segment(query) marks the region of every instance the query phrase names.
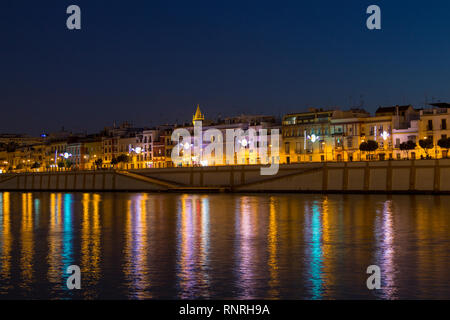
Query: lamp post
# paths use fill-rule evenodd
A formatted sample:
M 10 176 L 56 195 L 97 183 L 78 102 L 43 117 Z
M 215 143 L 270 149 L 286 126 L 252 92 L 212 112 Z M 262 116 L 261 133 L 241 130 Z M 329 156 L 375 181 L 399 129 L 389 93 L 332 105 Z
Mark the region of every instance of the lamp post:
M 325 162 L 327 162 L 327 154 L 326 145 L 325 141 L 322 141 L 321 144 L 322 144 L 325 156 Z

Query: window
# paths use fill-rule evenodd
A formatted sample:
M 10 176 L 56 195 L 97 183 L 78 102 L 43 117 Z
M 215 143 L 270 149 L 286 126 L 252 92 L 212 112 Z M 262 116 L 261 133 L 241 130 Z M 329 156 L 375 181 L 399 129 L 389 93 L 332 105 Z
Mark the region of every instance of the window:
M 285 153 L 288 154 L 290 153 L 290 146 L 289 142 L 286 142 L 285 145 Z
M 446 130 L 447 128 L 446 119 L 442 119 L 441 122 L 441 128 L 442 130 Z
M 296 153 L 301 153 L 301 143 L 300 142 L 296 142 Z
M 427 129 L 429 131 L 433 130 L 433 124 L 432 120 L 428 120 L 428 124 Z

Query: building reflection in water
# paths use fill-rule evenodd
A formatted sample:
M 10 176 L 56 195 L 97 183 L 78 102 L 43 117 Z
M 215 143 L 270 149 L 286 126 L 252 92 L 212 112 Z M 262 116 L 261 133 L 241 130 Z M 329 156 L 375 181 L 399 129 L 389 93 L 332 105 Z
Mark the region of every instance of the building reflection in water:
M 101 276 L 100 264 L 101 254 L 101 231 L 99 209 L 101 198 L 99 194 L 94 194 L 84 193 L 82 196 L 82 219 L 81 242 L 81 263 L 80 267 L 83 275 L 83 282 L 86 288 L 96 287 Z M 83 292 L 87 299 L 95 298 L 94 291 L 84 289 Z
M 333 227 L 333 223 L 332 218 L 328 196 L 324 196 L 322 202 L 321 201 L 322 207 L 322 254 L 323 276 L 323 291 L 329 296 L 331 295 L 335 285 L 336 270 L 335 268 L 337 264 L 335 253 L 333 250 L 333 246 L 337 240 L 335 236 L 332 231 Z M 336 212 L 335 217 L 340 217 L 341 215 Z
M 62 220 L 63 226 L 62 255 L 62 265 L 63 283 L 63 287 L 66 283 L 67 279 L 70 275 L 67 272 L 67 268 L 72 265 L 79 264 L 74 262 L 73 241 L 73 212 L 73 194 L 65 193 L 63 199 L 63 222 Z
M 21 285 L 25 290 L 31 290 L 31 284 L 33 281 L 33 256 L 34 252 L 33 233 L 33 202 L 31 193 L 22 193 L 22 208 L 21 231 L 21 253 L 20 262 L 22 282 Z
M 236 241 L 237 246 L 235 250 L 236 260 L 236 273 L 238 277 L 237 284 L 239 290 L 239 294 L 238 298 L 243 299 L 248 299 L 257 298 L 257 287 L 266 287 L 265 283 L 259 282 L 258 279 L 261 275 L 262 269 L 267 269 L 259 264 L 263 263 L 267 263 L 267 260 L 263 261 L 260 259 L 263 252 L 266 252 L 267 247 L 258 246 L 266 243 L 266 241 L 259 243 L 258 234 L 258 224 L 267 221 L 267 210 L 264 210 L 264 206 L 258 207 L 258 203 L 253 197 L 247 196 L 238 197 L 238 208 L 235 219 Z M 276 268 L 276 263 L 274 258 L 272 266 Z M 272 243 L 274 249 L 276 244 L 274 240 Z M 258 221 L 259 215 L 262 218 Z
M 209 197 L 203 196 L 185 194 L 181 196 L 179 208 L 179 212 L 177 215 L 177 273 L 178 287 L 180 298 L 204 298 L 209 297 L 209 257 L 210 235 L 210 224 Z
M 307 195 L 255 195 L 235 194 L 206 195 L 131 193 L 40 193 L 0 192 L 0 298 L 134 298 L 182 298 L 289 299 L 444 298 L 449 298 L 448 251 L 450 220 L 448 212 L 450 197 L 409 196 Z M 382 273 L 382 289 L 376 292 L 367 290 L 365 269 L 372 264 L 380 266 Z M 68 290 L 66 267 L 71 264 L 80 265 L 82 273 L 82 290 Z
M 381 212 L 377 210 L 375 225 L 375 235 L 377 248 L 375 252 L 375 264 L 379 266 L 381 270 L 382 281 L 381 285 L 383 294 L 383 298 L 390 299 L 395 298 L 396 294 L 395 275 L 396 271 L 394 257 L 395 253 L 394 242 L 393 209 L 393 205 L 392 200 L 386 200 L 383 204 L 383 208 Z
M 62 231 L 62 224 L 61 226 L 62 218 L 61 214 L 62 208 L 62 193 L 50 193 L 50 217 L 49 221 L 48 244 L 49 247 L 47 259 L 48 263 L 48 280 L 57 288 L 55 289 L 66 288 L 66 287 L 61 278 L 61 274 L 66 270 L 62 270 Z
M 268 264 L 270 276 L 269 285 L 270 288 L 269 295 L 270 298 L 279 298 L 280 293 L 279 290 L 279 277 L 278 254 L 277 256 L 278 248 L 278 241 L 277 218 L 276 213 L 277 213 L 275 197 L 271 196 L 269 206 L 270 206 L 269 217 L 268 240 L 268 249 L 269 253 Z
M 305 203 L 305 222 L 304 224 L 305 228 L 304 232 L 306 248 L 306 258 L 308 270 L 307 274 L 309 283 L 308 287 L 311 295 L 311 299 L 319 299 L 322 297 L 323 285 L 323 261 L 322 238 L 322 218 L 320 205 L 317 200 L 311 204 L 308 202 Z
M 1 201 L 0 205 L 1 233 L 1 240 L 0 273 L 0 277 L 2 285 L 2 289 L 0 291 L 7 291 L 12 287 L 9 281 L 11 276 L 11 251 L 12 243 L 13 239 L 11 234 L 10 211 L 10 192 L 5 192 L 1 194 L 0 201 Z
M 148 299 L 152 297 L 150 290 L 151 284 L 148 261 L 149 244 L 148 237 L 148 218 L 147 205 L 148 197 L 146 193 L 133 196 L 131 200 L 127 200 L 126 228 L 125 260 L 124 271 L 126 280 L 129 288 L 130 298 Z

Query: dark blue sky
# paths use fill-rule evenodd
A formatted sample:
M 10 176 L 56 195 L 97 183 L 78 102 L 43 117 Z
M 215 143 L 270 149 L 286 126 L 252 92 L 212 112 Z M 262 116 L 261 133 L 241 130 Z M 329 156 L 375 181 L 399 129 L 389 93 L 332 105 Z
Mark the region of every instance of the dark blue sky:
M 207 117 L 225 116 L 243 113 L 281 115 L 285 113 L 305 110 L 309 106 L 324 107 L 357 105 L 362 99 L 367 110 L 374 111 L 377 106 L 408 103 L 420 105 L 427 99 L 450 100 L 450 4 L 447 0 L 437 1 L 400 0 L 380 1 L 213 1 L 151 1 L 42 0 L 36 1 L 2 0 L 0 6 L 0 132 L 24 132 L 36 134 L 42 131 L 54 131 L 63 126 L 69 129 L 94 131 L 119 120 L 132 120 L 136 125 L 147 126 L 161 123 L 190 120 L 196 104 L 200 103 Z M 370 31 L 365 27 L 366 9 L 369 4 L 378 4 L 382 11 L 382 31 Z M 82 12 L 82 31 L 69 31 L 66 27 L 66 7 L 71 4 L 80 5 Z

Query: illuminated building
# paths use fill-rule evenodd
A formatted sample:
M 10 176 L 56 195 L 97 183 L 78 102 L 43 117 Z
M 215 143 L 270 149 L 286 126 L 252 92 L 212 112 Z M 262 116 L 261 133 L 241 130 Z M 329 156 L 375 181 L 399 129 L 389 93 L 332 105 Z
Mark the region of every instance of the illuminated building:
M 84 154 L 83 156 L 85 165 L 84 165 L 83 169 L 87 170 L 91 170 L 96 168 L 95 162 L 99 159 L 102 159 L 103 151 L 102 153 L 103 148 L 102 141 L 100 137 L 91 137 L 93 138 L 88 138 L 84 143 Z
M 447 125 L 450 120 L 450 103 L 430 103 L 431 108 L 417 109 L 410 105 L 385 107 L 378 108 L 373 117 L 363 109 L 337 110 L 310 109 L 306 112 L 292 113 L 284 116 L 280 125 L 274 116 L 254 115 L 244 115 L 213 120 L 208 119 L 197 104 L 191 123 L 168 125 L 160 125 L 153 128 L 136 128 L 125 122 L 118 126 L 109 127 L 95 135 L 73 134 L 63 129 L 57 133 L 44 134 L 39 137 L 5 134 L 0 135 L 0 172 L 37 172 L 69 170 L 93 170 L 99 168 L 131 169 L 164 168 L 178 166 L 209 166 L 243 164 L 248 165 L 265 163 L 277 160 L 282 164 L 335 161 L 353 161 L 419 159 L 427 157 L 440 159 L 448 157 L 448 150 L 438 146 L 438 140 L 450 137 L 450 130 Z M 267 130 L 267 152 L 271 150 L 271 129 L 282 129 L 279 143 L 280 151 L 278 155 L 262 153 L 259 130 Z M 172 141 L 172 133 L 179 128 L 187 130 L 191 135 L 190 140 L 182 141 L 183 147 L 179 151 L 181 156 L 191 154 L 178 163 L 172 163 L 172 149 L 179 143 Z M 204 139 L 205 131 L 215 128 L 223 137 L 223 158 L 220 162 L 215 156 L 215 149 L 210 155 L 204 151 L 216 137 Z M 234 136 L 234 157 L 231 161 L 226 155 L 228 147 L 226 139 L 228 128 L 235 132 L 242 130 L 243 136 Z M 378 148 L 374 151 L 360 151 L 361 144 L 370 140 L 377 141 Z M 196 123 L 201 129 L 202 145 L 196 146 L 194 130 Z M 417 148 L 410 150 L 401 150 L 399 146 L 408 141 L 415 143 Z M 431 149 L 425 150 L 419 146 L 419 140 L 433 141 Z M 201 156 L 197 157 L 195 150 L 197 146 L 201 152 Z M 256 134 L 249 135 L 249 129 L 255 130 Z
M 419 138 L 419 120 L 411 120 L 410 124 L 408 128 L 398 129 L 393 128 L 392 133 L 392 140 L 394 144 L 394 159 L 398 160 L 405 159 L 416 159 L 419 152 L 417 148 L 414 150 L 401 150 L 400 147 L 401 144 L 410 141 L 417 145 Z
M 369 119 L 370 114 L 364 110 L 360 109 L 352 109 L 348 111 L 342 111 L 338 110 L 334 111 L 330 126 L 330 132 L 331 136 L 328 140 L 324 139 L 326 143 L 330 145 L 331 149 L 327 147 L 327 151 L 325 161 L 331 160 L 342 161 L 355 161 L 360 160 L 360 156 L 359 145 L 364 141 L 363 130 L 365 121 Z
M 282 126 L 282 143 L 280 149 L 281 159 L 281 163 L 293 163 L 319 161 L 325 161 L 327 155 L 333 147 L 331 143 L 331 121 L 333 114 L 333 110 L 327 110 L 311 108 L 308 112 L 296 113 L 288 114 L 283 117 Z
M 269 136 L 266 144 L 269 144 L 271 140 L 270 134 L 272 129 L 279 129 L 279 125 L 276 122 L 275 118 L 271 116 L 255 115 L 244 115 L 222 119 L 217 119 L 216 121 L 206 120 L 204 115 L 201 111 L 198 105 L 196 111 L 193 117 L 192 125 L 187 125 L 176 127 L 188 130 L 191 136 L 190 140 L 182 140 L 183 149 L 179 152 L 183 154 L 186 151 L 190 152 L 192 157 L 184 159 L 182 163 L 177 163 L 176 166 L 210 166 L 223 165 L 246 164 L 256 164 L 267 163 L 272 155 L 266 154 L 264 159 L 260 159 L 261 138 L 259 135 L 259 129 L 266 129 Z M 215 149 L 211 155 L 206 155 L 204 151 L 213 140 L 208 141 L 204 138 L 205 132 L 211 129 L 218 130 L 222 136 L 222 150 L 223 156 L 222 163 L 216 163 Z M 227 143 L 240 144 L 240 149 L 238 153 L 234 148 L 234 159 L 230 161 L 226 158 L 227 148 L 233 147 L 227 144 L 226 138 L 228 128 L 235 131 L 242 130 L 243 136 L 234 136 L 234 141 Z M 195 136 L 195 127 L 201 125 L 202 144 L 198 148 L 202 151 L 200 160 L 195 152 L 197 146 Z M 251 136 L 248 130 L 254 130 L 255 134 Z M 267 149 L 270 151 L 270 145 Z M 171 149 L 174 147 L 172 143 Z
M 396 150 L 393 141 L 393 130 L 405 130 L 411 127 L 411 121 L 419 119 L 419 111 L 415 109 L 410 105 L 398 106 L 399 105 L 391 107 L 381 107 L 377 109 L 375 116 L 367 118 L 365 125 L 365 129 L 363 137 L 366 140 L 372 140 L 377 142 L 379 147 L 374 153 L 365 153 L 365 160 L 390 160 L 394 159 L 394 152 L 398 153 L 400 149 Z M 364 154 L 360 159 L 364 161 Z
M 448 157 L 448 150 L 442 149 L 438 146 L 438 141 L 443 138 L 445 139 L 450 137 L 450 131 L 449 127 L 450 119 L 450 103 L 432 103 L 430 109 L 425 109 L 420 111 L 419 132 L 419 139 L 432 139 L 434 148 L 429 151 L 430 156 L 434 158 L 444 158 Z M 425 157 L 425 152 L 420 155 Z

